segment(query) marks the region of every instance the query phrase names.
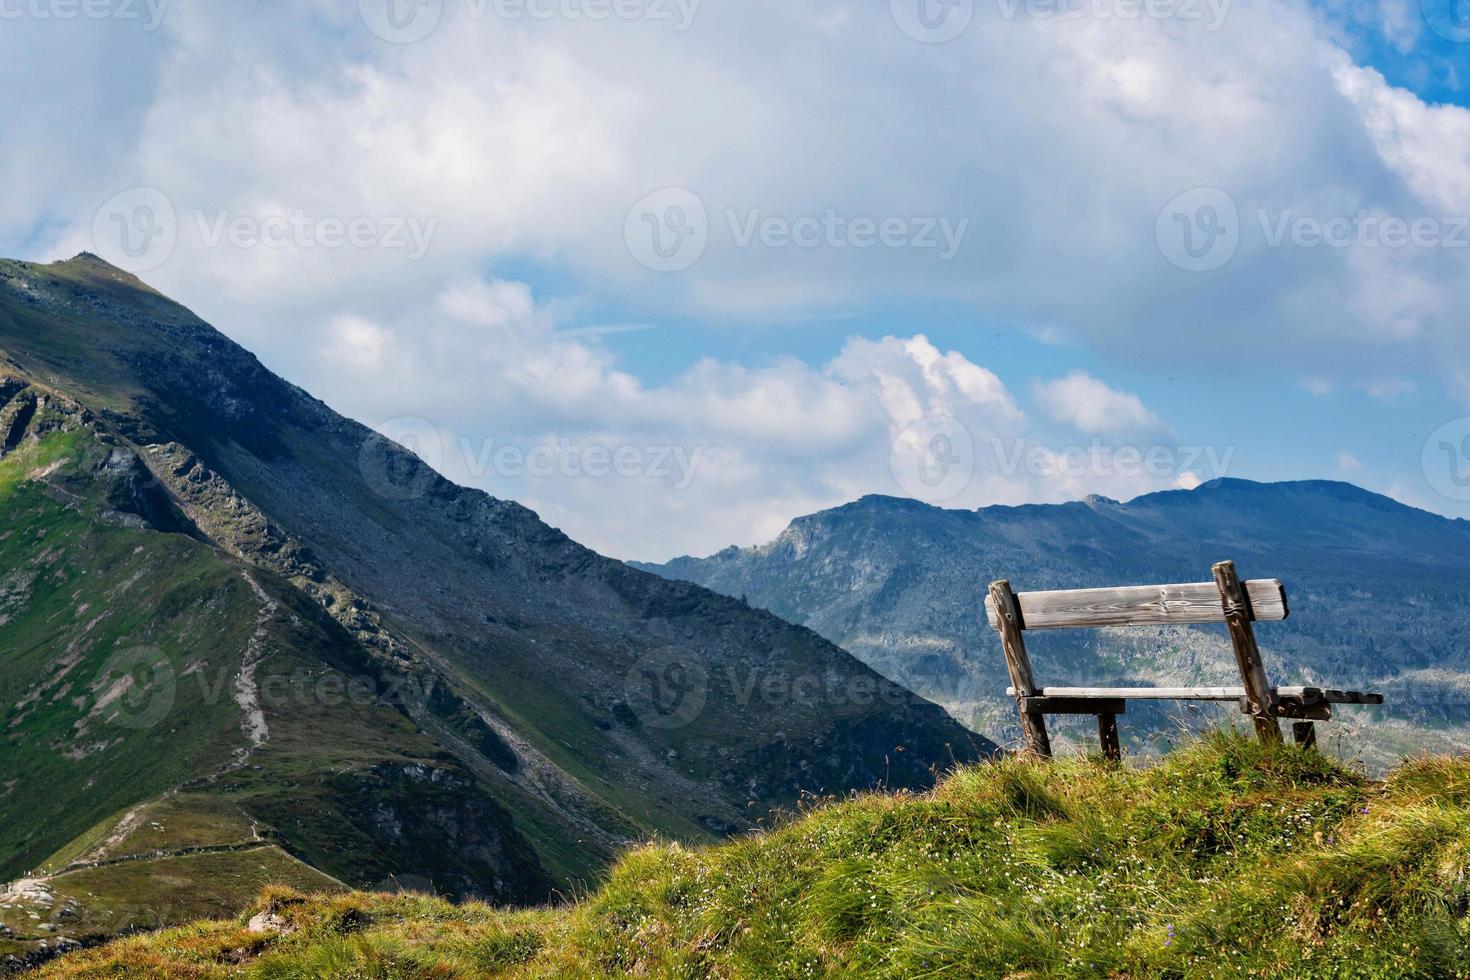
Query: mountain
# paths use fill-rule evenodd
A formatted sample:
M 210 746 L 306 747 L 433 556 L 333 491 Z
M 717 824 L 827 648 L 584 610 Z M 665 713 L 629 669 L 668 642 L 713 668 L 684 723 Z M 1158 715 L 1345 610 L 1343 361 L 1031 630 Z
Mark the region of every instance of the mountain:
M 890 683 L 816 633 L 702 588 L 653 576 L 583 548 L 521 506 L 449 483 L 411 454 L 289 384 L 183 307 L 92 255 L 47 265 L 0 260 L 0 880 L 30 875 L 0 891 L 0 958 L 121 931 L 228 910 L 271 879 L 313 888 L 410 883 L 452 896 L 535 903 L 598 876 L 627 843 L 657 835 L 699 841 L 746 829 L 809 794 L 931 786 L 937 769 L 994 751 L 935 706 Z
M 1384 708 L 1342 708 L 1323 735 L 1366 732 L 1348 746 L 1375 766 L 1423 748 L 1465 750 L 1470 742 L 1470 522 L 1446 519 L 1344 483 L 1314 481 L 1267 484 L 1230 479 L 1120 502 L 1098 497 L 1068 504 L 952 510 L 877 495 L 798 519 L 770 544 L 644 567 L 735 596 L 814 629 L 895 680 L 947 706 L 958 718 L 998 738 L 1017 738 L 999 640 L 985 623 L 982 603 L 989 581 L 1007 577 L 1018 591 L 1209 580 L 1211 563 L 1233 558 L 1244 577 L 1282 579 L 1290 600 L 1290 618 L 1257 628 L 1272 680 L 1381 691 L 1389 698 Z M 1238 683 L 1224 629 L 1201 627 L 1036 632 L 1027 640 L 1041 684 Z M 1134 703 L 1122 727 L 1137 737 L 1163 726 L 1162 709 Z
M 390 977 L 419 980 L 669 977 L 1077 977 L 1445 978 L 1470 976 L 1470 917 L 1464 847 L 1470 828 L 1470 761 L 1433 758 L 1405 763 L 1385 785 L 1314 753 L 1217 735 L 1143 768 L 1073 757 L 1042 765 L 1022 757 L 963 769 L 928 794 L 872 795 L 815 808 L 771 832 L 711 847 L 650 846 L 624 857 L 602 887 L 573 908 L 509 913 L 475 904 L 452 906 L 427 896 L 313 896 L 272 888 L 239 917 L 126 940 L 59 959 L 42 974 L 59 980 L 150 975 L 178 977 Z

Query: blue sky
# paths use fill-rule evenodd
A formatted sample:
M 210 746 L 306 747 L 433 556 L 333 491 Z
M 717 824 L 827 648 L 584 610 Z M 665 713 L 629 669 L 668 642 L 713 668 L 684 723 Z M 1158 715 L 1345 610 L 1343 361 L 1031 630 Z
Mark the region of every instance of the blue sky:
M 1469 66 L 1465 56 L 1465 34 L 1470 34 L 1470 22 L 1458 0 L 1426 0 L 1421 4 L 1319 4 L 1323 19 L 1339 29 L 1356 62 L 1379 70 L 1390 84 L 1413 92 L 1427 101 L 1466 105 Z M 1465 25 L 1456 30 L 1451 27 L 1457 23 Z M 1448 30 L 1449 37 L 1438 28 Z
M 25 95 L 1 108 L 0 251 L 42 261 L 95 250 L 175 296 L 335 408 L 413 444 L 450 477 L 526 503 L 579 539 L 616 556 L 655 559 L 768 540 L 794 516 L 873 492 L 914 495 L 948 507 L 1132 495 L 1224 475 L 1261 479 L 1343 478 L 1441 513 L 1470 517 L 1457 466 L 1470 464 L 1470 246 L 1470 45 L 1470 31 L 1441 0 L 1297 4 L 1260 0 L 1161 0 L 1140 17 L 1128 0 L 1053 0 L 885 0 L 863 4 L 624 0 L 613 17 L 595 0 L 370 0 L 226 7 L 182 0 L 98 0 L 98 16 L 62 18 L 62 0 L 30 0 L 1 9 L 0 82 Z M 1391 242 L 1393 220 L 1424 240 Z M 1130 470 L 1131 453 L 1169 461 Z

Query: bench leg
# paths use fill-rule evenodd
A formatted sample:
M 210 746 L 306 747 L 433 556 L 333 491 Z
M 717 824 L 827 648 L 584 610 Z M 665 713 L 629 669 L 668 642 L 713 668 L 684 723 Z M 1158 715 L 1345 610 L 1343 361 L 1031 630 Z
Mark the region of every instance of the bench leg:
M 1021 724 L 1028 751 L 1039 759 L 1051 759 L 1052 751 L 1044 715 L 1037 711 L 1028 711 L 1022 706 L 1019 710 Z
M 998 625 L 1008 669 L 1015 692 L 1020 721 L 1028 752 L 1038 758 L 1047 759 L 1051 758 L 1051 747 L 1043 713 L 1038 710 L 1027 710 L 1026 698 L 1035 695 L 1037 691 L 1024 641 L 1018 603 L 1008 581 L 998 580 L 990 584 L 990 593 L 999 617 Z
M 1248 596 L 1232 561 L 1216 563 L 1213 570 L 1232 644 L 1258 739 L 1265 745 L 1281 744 L 1283 740 L 1276 714 L 1275 694 L 1267 679 L 1251 624 Z
M 1109 761 L 1116 762 L 1121 761 L 1121 750 L 1116 715 L 1112 713 L 1100 713 L 1097 717 L 1099 734 L 1102 750 L 1105 758 Z
M 1315 749 L 1317 744 L 1316 734 L 1314 722 L 1310 721 L 1295 721 L 1292 726 L 1294 741 L 1300 747 L 1308 749 Z

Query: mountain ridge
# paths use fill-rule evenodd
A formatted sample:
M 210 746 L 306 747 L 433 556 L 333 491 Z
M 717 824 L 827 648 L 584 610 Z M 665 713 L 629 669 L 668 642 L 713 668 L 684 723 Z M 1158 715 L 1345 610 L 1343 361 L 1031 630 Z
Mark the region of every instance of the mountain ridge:
M 1292 600 L 1292 619 L 1258 630 L 1272 676 L 1282 683 L 1321 683 L 1386 692 L 1390 703 L 1378 713 L 1346 708 L 1342 716 L 1383 736 L 1362 748 L 1372 766 L 1383 767 L 1421 747 L 1455 752 L 1470 747 L 1470 676 L 1457 653 L 1470 644 L 1470 621 L 1461 598 L 1470 591 L 1470 522 L 1437 515 L 1342 481 L 1308 480 L 1267 483 L 1231 478 L 1184 489 L 1147 493 L 1125 503 L 1095 497 L 1066 503 L 950 509 L 877 494 L 795 519 L 769 543 L 640 567 L 726 591 L 816 629 L 894 679 L 938 701 L 980 731 L 1014 739 L 1013 711 L 1001 694 L 1007 684 L 996 640 L 979 613 L 989 581 L 1006 577 L 1018 591 L 1207 581 L 1212 562 L 1231 557 L 1248 577 L 1281 577 Z M 1038 634 L 1033 655 L 1043 684 L 1230 683 L 1233 659 L 1218 629 L 1162 629 Z M 1134 732 L 1174 725 L 1156 706 L 1129 712 Z
M 1093 510 L 1109 507 L 1127 507 L 1147 502 L 1221 490 L 1263 488 L 1346 489 L 1345 497 L 1383 502 L 1387 505 L 1419 512 L 1452 524 L 1470 526 L 1470 520 L 1440 514 L 1343 480 L 1309 479 L 1262 481 L 1233 477 L 1222 477 L 1203 482 L 1196 487 L 1150 491 L 1126 500 L 1119 500 L 1097 494 L 1090 494 L 1076 500 L 1053 503 L 993 504 L 970 508 L 949 508 L 908 497 L 877 493 L 864 494 L 848 502 L 792 518 L 785 529 L 769 542 L 749 546 L 729 545 L 707 555 L 680 554 L 662 562 L 629 559 L 627 563 L 640 569 L 655 569 L 683 561 L 703 561 L 771 546 L 793 527 L 828 514 L 882 507 L 903 511 L 938 511 L 951 514 L 983 514 L 987 512 L 1023 512 L 1052 508 L 1083 507 Z
M 222 580 L 240 569 L 257 571 L 280 613 L 269 616 L 261 678 L 272 682 L 289 665 L 316 685 L 329 675 L 395 694 L 327 711 L 317 690 L 299 704 L 282 695 L 262 703 L 266 725 L 282 738 L 255 762 L 206 788 L 258 817 L 279 848 L 357 886 L 404 874 L 451 893 L 518 900 L 574 888 L 597 875 L 625 843 L 655 834 L 698 841 L 739 831 L 807 795 L 932 784 L 937 769 L 994 751 L 934 706 L 894 686 L 817 634 L 692 584 L 668 582 L 583 548 L 523 506 L 450 483 L 409 451 L 336 413 L 178 304 L 93 256 L 47 265 L 0 260 L 0 373 L 5 379 L 0 467 L 25 503 L 0 516 L 14 549 L 0 576 L 37 576 L 35 550 L 22 545 L 49 526 L 65 527 L 77 570 L 98 575 L 125 530 L 146 558 L 181 548 Z M 47 690 L 23 706 L 0 700 L 0 771 L 24 761 L 19 796 L 0 788 L 0 822 L 30 836 L 25 855 L 0 853 L 0 870 L 19 873 L 87 827 L 38 821 L 39 773 L 66 781 L 72 710 L 112 714 L 153 683 L 139 674 L 106 678 L 112 648 L 150 633 L 144 618 L 99 641 L 90 637 L 124 612 L 105 604 L 84 614 L 86 590 L 74 583 L 75 603 L 48 633 L 33 589 L 0 611 L 0 641 L 33 629 L 32 669 L 49 670 L 78 645 L 76 710 Z M 143 579 L 160 604 L 186 603 L 198 625 L 247 637 L 261 606 L 248 592 L 211 607 L 209 590 L 186 591 L 176 579 Z M 245 671 L 234 644 L 193 651 L 185 633 L 160 645 L 164 675 L 191 697 L 197 659 L 210 677 Z M 471 815 L 501 829 L 472 869 L 455 854 Z M 216 695 L 197 709 L 213 721 L 218 752 L 233 752 L 232 703 Z M 782 698 L 740 696 L 750 681 L 787 681 Z M 98 759 L 159 734 L 111 734 Z M 318 816 L 368 811 L 349 833 Z M 313 742 L 309 718 L 319 711 L 342 729 L 327 729 Z M 791 678 L 831 679 L 792 698 Z M 192 769 L 148 792 L 198 781 Z M 96 774 L 124 802 L 128 783 Z M 368 859 L 369 840 L 381 840 L 382 860 Z M 313 752 L 337 759 L 325 768 L 307 761 Z M 197 831 L 201 821 L 185 815 L 174 823 Z M 404 804 L 379 812 L 377 797 Z

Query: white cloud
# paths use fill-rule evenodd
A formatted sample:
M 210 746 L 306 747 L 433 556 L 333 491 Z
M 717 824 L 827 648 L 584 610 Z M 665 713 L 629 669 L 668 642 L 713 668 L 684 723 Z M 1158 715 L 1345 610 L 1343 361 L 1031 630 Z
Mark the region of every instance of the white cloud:
M 897 295 L 955 299 L 1038 332 L 1107 346 L 1113 354 L 1198 360 L 1257 342 L 1287 361 L 1305 362 L 1330 340 L 1346 372 L 1370 370 L 1387 340 L 1427 372 L 1457 363 L 1434 348 L 1464 349 L 1457 313 L 1469 298 L 1464 256 L 1264 247 L 1255 211 L 1286 208 L 1327 218 L 1363 208 L 1411 217 L 1429 206 L 1467 212 L 1470 112 L 1428 105 L 1347 60 L 1308 11 L 1268 0 L 1233 3 L 1218 31 L 1187 20 L 978 16 L 962 37 L 947 45 L 920 45 L 896 29 L 884 5 L 833 15 L 771 0 L 701 7 L 688 32 L 652 23 L 576 23 L 468 17 L 465 5 L 447 4 L 442 26 L 420 44 L 376 44 L 348 5 L 274 6 L 256 16 L 226 7 L 192 10 L 146 41 L 159 66 L 134 96 L 132 145 L 115 154 L 102 185 L 153 184 L 168 193 L 183 216 L 179 253 L 153 277 L 170 293 L 237 304 L 236 332 L 291 359 L 294 340 L 275 334 L 280 312 L 398 305 L 451 276 L 476 275 L 498 260 L 534 260 L 572 271 L 581 287 L 659 313 L 778 319 Z M 426 258 L 411 264 L 395 251 L 201 247 L 190 216 L 199 208 L 257 214 L 299 208 L 313 214 L 438 220 Z M 726 212 L 797 219 L 833 212 L 844 218 L 971 221 L 959 255 L 945 263 L 936 249 L 739 247 Z M 628 207 L 651 190 L 675 184 L 696 190 L 710 213 L 710 247 L 699 263 L 677 275 L 654 275 L 634 262 L 622 238 Z M 1248 232 L 1230 263 L 1204 277 L 1172 268 L 1155 243 L 1155 222 L 1165 201 L 1192 187 L 1221 187 L 1234 198 Z M 47 183 L 30 203 L 34 216 L 59 216 L 58 251 L 84 245 L 98 193 L 74 199 Z
M 426 305 L 388 327 L 345 315 L 331 321 L 339 342 L 306 367 L 314 390 L 335 407 L 372 424 L 421 418 L 441 434 L 435 458 L 451 479 L 525 502 L 578 539 L 618 557 L 658 558 L 766 540 L 797 514 L 836 505 L 865 494 L 915 495 L 951 507 L 1071 499 L 1096 491 L 1123 498 L 1176 484 L 1177 469 L 1117 471 L 1107 453 L 1099 464 L 1079 447 L 1050 443 L 1032 426 L 999 376 L 956 351 L 942 349 L 923 336 L 848 339 L 825 365 L 781 357 L 755 367 L 706 358 L 657 386 L 645 384 L 624 371 L 596 337 L 567 336 L 522 282 L 456 280 Z M 895 470 L 894 448 L 938 419 L 946 425 L 944 455 L 953 453 L 963 476 L 936 497 Z M 355 359 L 350 374 L 339 370 L 348 343 L 375 351 Z M 927 435 L 913 447 L 939 464 L 939 450 Z M 622 458 L 628 468 L 613 473 L 604 461 Z
M 1339 88 L 1361 114 L 1363 124 L 1384 163 L 1413 189 L 1420 199 L 1445 214 L 1470 215 L 1470 109 L 1452 105 L 1428 105 L 1412 93 L 1389 85 L 1379 71 L 1354 65 L 1343 52 L 1334 52 L 1330 61 Z
M 1337 467 L 1340 473 L 1347 473 L 1361 470 L 1364 467 L 1354 454 L 1348 451 L 1343 451 L 1338 455 Z
M 707 448 L 694 490 L 661 492 L 654 481 L 518 481 L 454 473 L 530 503 L 589 542 L 631 556 L 751 541 L 796 513 L 872 491 L 895 492 L 888 447 L 909 426 L 933 416 L 958 419 L 982 460 L 959 505 L 1136 492 L 1204 475 L 1038 474 L 996 459 L 1029 449 L 1056 463 L 1066 447 L 1030 445 L 1036 433 L 978 347 L 1009 325 L 1057 343 L 1106 349 L 1113 360 L 1193 368 L 1257 350 L 1316 393 L 1381 386 L 1384 363 L 1408 378 L 1470 380 L 1467 255 L 1453 250 L 1268 247 L 1257 214 L 1284 210 L 1325 219 L 1364 211 L 1406 217 L 1470 212 L 1470 113 L 1424 102 L 1347 59 L 1307 8 L 1268 0 L 1236 0 L 1217 32 L 1183 20 L 978 16 L 960 39 L 926 46 L 896 30 L 886 3 L 827 9 L 767 0 L 703 5 L 686 33 L 657 24 L 472 20 L 453 2 L 440 28 L 420 44 L 380 44 L 361 25 L 355 4 L 262 2 L 194 6 L 149 36 L 111 26 L 14 24 L 0 36 L 0 56 L 48 95 L 0 107 L 6 238 L 43 240 L 56 257 L 90 247 L 94 209 L 120 189 L 145 183 L 165 191 L 180 216 L 177 252 L 147 278 L 259 353 L 268 364 L 365 421 L 420 414 L 456 438 L 535 444 L 559 436 L 614 445 Z M 887 327 L 899 337 L 852 339 L 826 365 L 795 360 L 699 361 L 650 384 L 580 328 L 582 311 L 621 321 L 801 330 L 807 316 L 908 308 L 914 300 L 988 325 L 946 351 L 917 335 L 924 322 Z M 223 211 L 257 218 L 297 210 L 321 217 L 438 221 L 421 260 L 394 249 L 207 246 L 195 215 Z M 739 246 L 727 225 L 729 210 L 783 218 L 970 219 L 969 233 L 952 261 L 924 248 Z M 666 185 L 696 190 L 709 212 L 709 248 L 687 271 L 658 275 L 637 264 L 622 237 L 630 205 Z M 1181 191 L 1220 187 L 1239 209 L 1241 244 L 1220 269 L 1191 274 L 1169 264 L 1155 236 L 1161 208 Z M 1140 398 L 1083 375 L 1046 382 L 1035 393 L 1045 414 L 1090 435 L 1165 429 Z M 558 301 L 538 304 L 525 280 L 556 283 Z
M 527 323 L 534 315 L 534 304 L 530 288 L 524 283 L 493 280 L 488 282 L 476 279 L 453 286 L 440 295 L 439 307 L 445 314 L 463 321 L 490 327 L 502 328 Z
M 1372 397 L 1382 400 L 1390 401 L 1413 392 L 1416 386 L 1413 382 L 1402 378 L 1378 378 L 1367 381 L 1364 390 Z
M 345 314 L 334 319 L 327 328 L 330 342 L 325 349 L 325 355 L 330 362 L 344 364 L 353 370 L 372 370 L 382 367 L 384 354 L 392 340 L 392 334 L 370 321 L 358 316 Z
M 1065 377 L 1036 383 L 1033 388 L 1035 399 L 1052 420 L 1073 426 L 1085 433 L 1095 435 L 1120 435 L 1157 432 L 1165 427 L 1155 414 L 1147 409 L 1136 394 L 1118 391 L 1078 369 Z

